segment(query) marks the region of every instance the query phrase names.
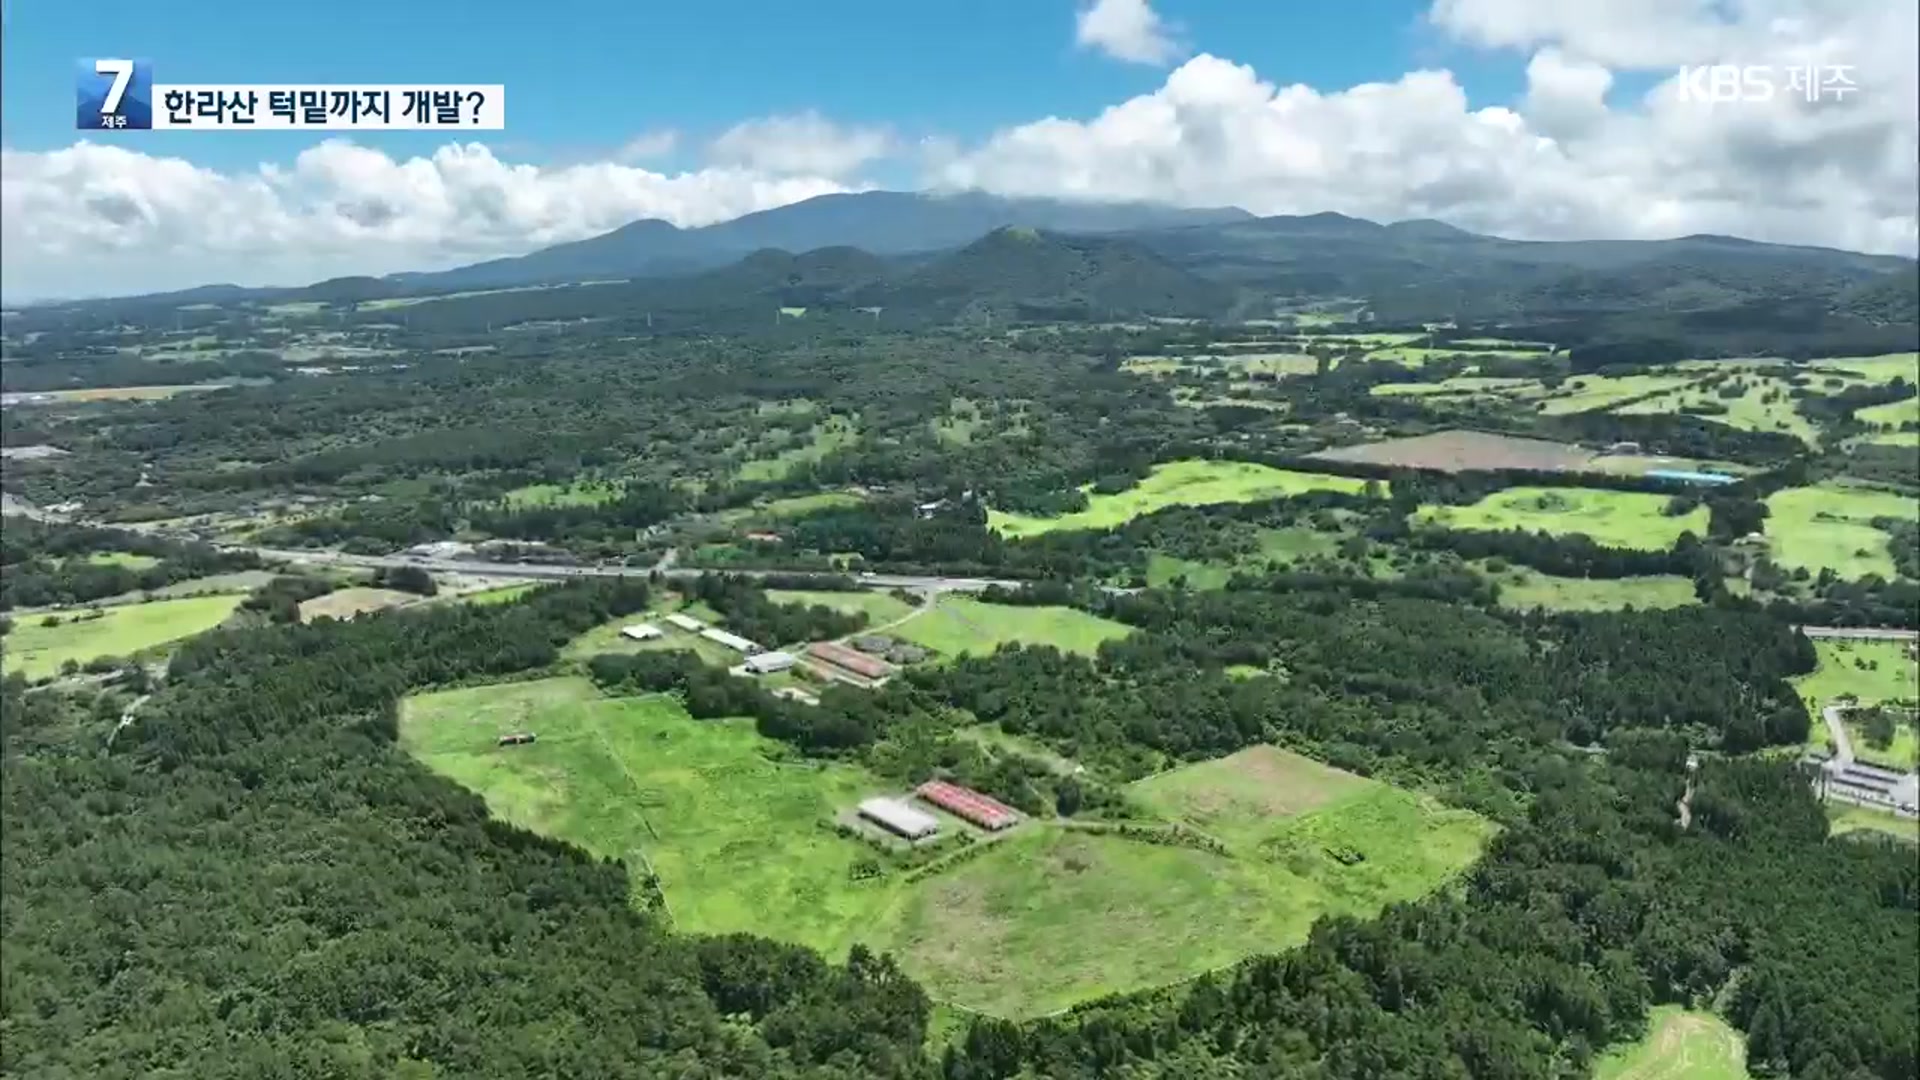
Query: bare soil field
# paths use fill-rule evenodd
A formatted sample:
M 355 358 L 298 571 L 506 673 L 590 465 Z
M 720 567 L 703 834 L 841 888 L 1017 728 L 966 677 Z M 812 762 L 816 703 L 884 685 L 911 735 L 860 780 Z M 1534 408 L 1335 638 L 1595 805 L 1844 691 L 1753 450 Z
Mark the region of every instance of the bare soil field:
M 1318 452 L 1308 456 L 1320 460 L 1383 465 L 1451 472 L 1505 469 L 1523 469 L 1541 471 L 1573 471 L 1589 468 L 1596 453 L 1564 443 L 1467 431 L 1449 431 Z

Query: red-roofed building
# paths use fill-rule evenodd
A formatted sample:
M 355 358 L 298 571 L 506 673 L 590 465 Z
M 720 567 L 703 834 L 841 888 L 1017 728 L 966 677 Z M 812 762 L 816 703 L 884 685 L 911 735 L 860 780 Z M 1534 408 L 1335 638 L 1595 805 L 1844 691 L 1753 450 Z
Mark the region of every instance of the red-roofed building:
M 1010 827 L 1020 820 L 1019 812 L 977 791 L 944 781 L 934 780 L 923 783 L 915 790 L 921 798 L 983 829 L 996 831 Z

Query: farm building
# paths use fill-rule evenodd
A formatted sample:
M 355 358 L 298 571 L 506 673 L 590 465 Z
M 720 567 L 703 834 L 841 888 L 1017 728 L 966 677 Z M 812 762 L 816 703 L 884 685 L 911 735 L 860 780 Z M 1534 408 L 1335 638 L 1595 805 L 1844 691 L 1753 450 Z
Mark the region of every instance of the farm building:
M 922 784 L 917 791 L 921 798 L 981 828 L 996 831 L 1010 827 L 1020 820 L 1019 814 L 1011 808 L 979 792 L 943 781 L 933 780 Z
M 785 671 L 793 667 L 797 661 L 796 657 L 784 651 L 772 651 L 750 656 L 743 665 L 751 675 L 762 675 Z
M 937 819 L 898 800 L 875 797 L 861 802 L 857 808 L 860 816 L 908 840 L 918 840 L 933 835 L 938 829 Z
M 525 733 L 513 733 L 500 736 L 496 744 L 502 746 L 521 745 L 534 743 L 537 737 L 534 733 L 529 732 Z
M 726 647 L 745 654 L 752 655 L 762 651 L 760 646 L 742 637 L 717 628 L 707 628 L 699 631 L 699 636 Z
M 642 623 L 624 627 L 621 631 L 621 635 L 632 640 L 641 641 L 653 640 L 663 636 L 663 631 L 654 625 Z
M 879 679 L 891 674 L 891 668 L 886 663 L 840 644 L 828 642 L 821 642 L 810 645 L 807 650 L 810 655 L 819 660 L 868 679 Z
M 704 624 L 698 620 L 686 615 L 677 613 L 665 616 L 666 622 L 680 629 L 690 632 L 699 632 L 704 628 Z

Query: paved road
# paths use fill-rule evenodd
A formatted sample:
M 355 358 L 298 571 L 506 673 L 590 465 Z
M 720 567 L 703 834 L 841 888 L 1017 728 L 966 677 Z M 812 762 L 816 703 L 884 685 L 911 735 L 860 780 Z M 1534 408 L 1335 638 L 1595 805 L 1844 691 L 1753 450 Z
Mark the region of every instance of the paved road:
M 1796 626 L 1797 630 L 1810 639 L 1843 639 L 1909 641 L 1920 639 L 1920 631 L 1888 628 L 1844 627 L 1824 627 Z
M 606 565 L 575 566 L 488 562 L 484 561 L 361 555 L 309 550 L 294 550 L 222 545 L 223 550 L 250 551 L 266 559 L 373 568 L 415 567 L 432 572 L 505 578 L 564 579 L 583 577 L 645 577 L 657 571 L 667 578 L 696 578 L 707 573 L 722 572 L 755 578 L 775 574 L 806 573 L 789 569 L 756 569 L 730 568 L 720 571 L 674 567 Z M 854 579 L 863 587 L 938 592 L 979 592 L 995 585 L 1018 589 L 1024 582 L 1005 579 L 874 574 L 861 574 Z
M 1835 747 L 1834 760 L 1843 765 L 1853 762 L 1854 756 L 1849 734 L 1845 726 L 1843 710 L 1840 706 L 1829 705 L 1822 709 L 1822 715 L 1828 729 L 1830 738 Z

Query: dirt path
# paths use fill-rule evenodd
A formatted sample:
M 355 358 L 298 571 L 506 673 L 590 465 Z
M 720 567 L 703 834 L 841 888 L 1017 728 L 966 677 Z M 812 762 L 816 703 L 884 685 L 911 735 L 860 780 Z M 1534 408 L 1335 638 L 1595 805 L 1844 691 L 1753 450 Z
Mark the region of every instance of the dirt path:
M 1683 831 L 1690 829 L 1691 817 L 1691 800 L 1694 794 L 1694 783 L 1689 777 L 1685 791 L 1681 799 L 1676 804 L 1679 828 Z
M 1835 760 L 1844 765 L 1850 763 L 1855 759 L 1849 733 L 1847 732 L 1842 708 L 1833 704 L 1822 708 L 1822 714 L 1835 748 Z

